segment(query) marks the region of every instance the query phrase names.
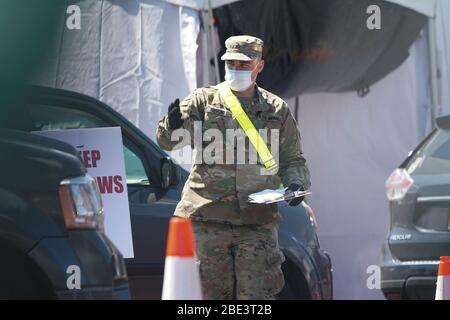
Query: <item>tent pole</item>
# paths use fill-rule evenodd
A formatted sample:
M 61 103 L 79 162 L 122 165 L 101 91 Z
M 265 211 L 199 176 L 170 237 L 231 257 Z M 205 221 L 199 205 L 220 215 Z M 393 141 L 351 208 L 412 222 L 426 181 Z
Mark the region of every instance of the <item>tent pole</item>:
M 435 120 L 438 114 L 438 103 L 439 105 L 438 96 L 438 85 L 437 62 L 437 57 L 436 30 L 435 17 L 431 18 L 431 16 L 428 20 L 428 24 L 429 42 L 428 40 L 429 48 L 430 79 L 431 85 L 431 109 L 432 123 L 432 127 L 435 128 Z
M 214 33 L 213 16 L 212 11 L 211 0 L 208 0 L 208 23 L 210 35 L 209 39 L 210 39 L 211 43 L 212 55 L 214 59 L 215 79 L 214 84 L 216 84 L 220 82 L 220 76 L 219 65 L 217 55 L 215 49 L 216 49 L 214 44 L 217 43 L 213 40 L 215 40 Z
M 203 82 L 202 86 L 206 86 L 210 85 L 209 68 L 209 61 L 208 32 L 208 26 L 206 22 L 204 11 L 203 10 L 201 11 L 202 15 L 202 19 L 203 31 L 202 36 L 203 58 Z
M 446 28 L 446 20 L 443 16 L 444 10 L 450 8 L 447 1 L 445 2 L 447 6 L 444 9 L 444 0 L 437 0 L 436 6 L 439 6 L 440 10 L 436 10 L 436 29 L 438 24 L 438 13 L 439 15 L 441 24 L 442 24 L 443 47 L 444 65 L 441 65 L 441 69 L 443 69 L 442 73 L 446 72 L 447 77 L 447 81 L 441 80 L 446 87 L 448 94 L 450 94 L 450 66 L 449 62 L 450 56 L 450 52 L 448 44 L 450 40 L 450 36 L 447 32 L 450 28 Z M 450 114 L 450 101 L 448 95 L 445 101 L 441 96 L 442 113 L 446 115 Z
M 299 102 L 299 97 L 298 94 L 295 98 L 295 113 L 294 117 L 297 122 L 298 122 L 298 118 Z

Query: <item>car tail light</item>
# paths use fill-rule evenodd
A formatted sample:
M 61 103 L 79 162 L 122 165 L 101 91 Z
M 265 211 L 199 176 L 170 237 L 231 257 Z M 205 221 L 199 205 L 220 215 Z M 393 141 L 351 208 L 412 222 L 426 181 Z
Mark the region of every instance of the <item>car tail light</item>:
M 401 298 L 401 292 L 392 291 L 390 292 L 386 292 L 385 295 L 386 299 L 391 300 L 400 300 Z
M 385 185 L 386 187 L 386 193 L 387 197 L 390 201 L 397 200 L 401 200 L 405 195 L 414 182 L 414 181 L 409 174 L 405 169 L 396 169 L 392 173 L 387 180 Z

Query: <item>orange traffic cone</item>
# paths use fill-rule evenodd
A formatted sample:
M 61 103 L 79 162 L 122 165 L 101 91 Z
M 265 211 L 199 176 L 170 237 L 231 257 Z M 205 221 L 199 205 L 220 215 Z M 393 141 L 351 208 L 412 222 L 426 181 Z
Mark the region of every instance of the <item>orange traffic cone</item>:
M 196 258 L 195 244 L 192 226 L 190 219 L 174 217 L 170 219 L 166 255 L 163 286 L 162 300 L 202 300 L 201 285 L 198 266 Z
M 440 259 L 438 273 L 437 285 L 436 290 L 435 300 L 450 300 L 450 256 L 441 256 Z

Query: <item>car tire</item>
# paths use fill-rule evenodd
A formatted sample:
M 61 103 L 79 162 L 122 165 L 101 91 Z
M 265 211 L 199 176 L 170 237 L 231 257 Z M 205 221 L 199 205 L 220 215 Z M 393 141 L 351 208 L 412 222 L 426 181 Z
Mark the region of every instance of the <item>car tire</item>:
M 311 294 L 309 288 L 305 279 L 301 271 L 296 267 L 294 263 L 289 260 L 287 260 L 283 263 L 282 268 L 285 279 L 285 285 L 280 293 L 276 297 L 277 300 L 311 300 Z

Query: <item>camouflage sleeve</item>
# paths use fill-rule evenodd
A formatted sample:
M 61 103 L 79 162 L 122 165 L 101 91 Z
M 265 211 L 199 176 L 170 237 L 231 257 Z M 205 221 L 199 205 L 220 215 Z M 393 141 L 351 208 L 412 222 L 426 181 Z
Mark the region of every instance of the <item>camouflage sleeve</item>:
M 156 136 L 159 146 L 165 150 L 169 151 L 182 148 L 187 145 L 193 145 L 194 133 L 194 121 L 202 121 L 202 98 L 200 93 L 197 90 L 180 102 L 180 110 L 183 123 L 181 128 L 174 130 L 170 129 L 167 115 L 165 116 L 159 121 Z
M 311 186 L 309 169 L 306 164 L 306 160 L 303 156 L 301 144 L 301 139 L 299 131 L 297 128 L 296 122 L 286 104 L 285 105 L 287 111 L 280 132 L 280 153 L 279 160 L 280 164 L 278 174 L 284 186 L 288 188 L 291 183 L 296 183 L 303 186 L 306 191 Z

